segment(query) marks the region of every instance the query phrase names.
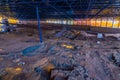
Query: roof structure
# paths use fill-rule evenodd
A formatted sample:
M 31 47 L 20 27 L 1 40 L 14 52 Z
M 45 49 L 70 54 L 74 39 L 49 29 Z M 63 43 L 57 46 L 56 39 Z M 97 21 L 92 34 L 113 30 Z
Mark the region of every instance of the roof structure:
M 114 17 L 112 16 L 119 17 L 120 15 L 120 0 L 0 0 L 0 14 L 9 17 L 13 17 L 19 19 L 36 19 L 36 7 L 39 7 L 40 18 L 43 19 L 73 19 L 86 18 L 103 17 Z

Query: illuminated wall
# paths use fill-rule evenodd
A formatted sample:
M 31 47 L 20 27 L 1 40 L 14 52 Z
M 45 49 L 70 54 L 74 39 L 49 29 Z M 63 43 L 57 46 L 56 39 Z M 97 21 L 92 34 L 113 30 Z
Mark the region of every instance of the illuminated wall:
M 70 20 L 59 20 L 55 19 L 57 20 L 53 19 L 46 20 L 46 23 L 61 24 L 72 25 L 85 25 L 95 27 L 101 27 L 114 28 L 120 28 L 120 19 L 111 17 L 107 18 L 98 18 L 88 19 L 84 19 Z
M 20 21 L 14 18 L 8 17 L 3 16 L 5 15 L 0 15 L 0 32 L 4 30 L 2 27 L 3 26 L 2 21 L 3 18 L 7 18 L 9 23 L 12 24 L 16 24 Z
M 0 15 L 0 22 L 2 22 L 3 17 L 4 18 L 7 18 L 9 23 L 13 24 L 17 24 L 19 21 L 19 20 L 11 17 L 7 17 L 3 15 Z M 3 24 L 0 24 L 0 25 L 1 26 Z
M 16 24 L 20 21 L 14 18 L 8 18 L 8 22 L 12 24 Z

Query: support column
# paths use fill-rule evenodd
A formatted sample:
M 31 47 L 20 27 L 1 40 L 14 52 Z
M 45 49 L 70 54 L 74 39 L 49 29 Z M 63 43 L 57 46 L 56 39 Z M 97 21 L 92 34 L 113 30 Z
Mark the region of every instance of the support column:
M 43 41 L 42 34 L 42 32 L 40 24 L 40 17 L 39 12 L 39 8 L 40 7 L 36 6 L 36 11 L 38 23 L 38 25 L 39 37 L 40 43 L 44 42 Z

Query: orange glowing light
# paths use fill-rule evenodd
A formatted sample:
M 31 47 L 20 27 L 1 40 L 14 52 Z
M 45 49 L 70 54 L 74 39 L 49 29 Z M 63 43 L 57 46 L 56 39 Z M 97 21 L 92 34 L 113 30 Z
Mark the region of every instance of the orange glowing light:
M 56 19 L 48 21 L 47 19 L 46 23 L 62 24 L 71 25 L 85 25 L 95 27 L 102 27 L 115 28 L 120 28 L 120 19 L 114 18 L 116 19 L 112 18 L 95 18 L 93 19 L 84 19 L 70 20 L 54 20 Z M 57 21 L 57 22 L 56 23 L 56 21 Z

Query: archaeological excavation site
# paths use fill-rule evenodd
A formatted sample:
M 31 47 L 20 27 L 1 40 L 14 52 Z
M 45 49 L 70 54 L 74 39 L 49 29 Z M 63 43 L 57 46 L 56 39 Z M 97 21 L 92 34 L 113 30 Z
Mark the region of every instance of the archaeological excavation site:
M 0 80 L 120 80 L 120 0 L 0 0 Z

